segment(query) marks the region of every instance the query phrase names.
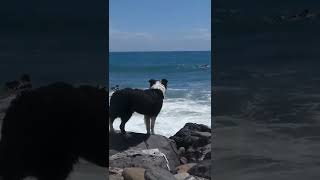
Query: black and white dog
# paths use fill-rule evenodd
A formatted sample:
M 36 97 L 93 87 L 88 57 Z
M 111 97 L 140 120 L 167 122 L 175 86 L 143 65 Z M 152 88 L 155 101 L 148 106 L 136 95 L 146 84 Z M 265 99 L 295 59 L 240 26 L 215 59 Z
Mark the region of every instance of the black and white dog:
M 150 88 L 145 90 L 127 88 L 115 91 L 112 95 L 110 101 L 109 114 L 109 118 L 110 132 L 114 132 L 113 123 L 116 118 L 120 117 L 121 119 L 120 129 L 122 134 L 126 134 L 125 127 L 126 123 L 131 117 L 134 112 L 141 114 L 143 114 L 147 132 L 147 134 L 150 134 L 150 122 L 151 124 L 151 134 L 154 134 L 154 129 L 155 121 L 162 107 L 165 94 L 167 87 L 167 80 L 165 79 L 159 80 L 149 79 Z

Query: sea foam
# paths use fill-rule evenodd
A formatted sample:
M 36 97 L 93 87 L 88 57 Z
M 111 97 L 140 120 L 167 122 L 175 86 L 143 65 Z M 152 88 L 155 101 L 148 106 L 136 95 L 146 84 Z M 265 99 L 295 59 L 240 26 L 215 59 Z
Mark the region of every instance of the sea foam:
M 211 127 L 211 97 L 208 91 L 208 94 L 202 95 L 205 98 L 200 98 L 197 100 L 193 100 L 190 96 L 191 93 L 186 94 L 185 98 L 170 98 L 164 99 L 163 107 L 160 113 L 157 118 L 155 126 L 155 133 L 168 137 L 173 135 L 182 128 L 185 124 L 189 122 L 207 125 L 207 126 Z M 144 122 L 144 118 L 142 114 L 134 113 L 130 120 L 126 124 L 126 131 L 129 131 L 141 133 L 146 133 L 146 128 Z M 118 117 L 114 122 L 113 126 L 118 131 L 121 121 Z M 193 98 L 197 99 L 198 97 Z

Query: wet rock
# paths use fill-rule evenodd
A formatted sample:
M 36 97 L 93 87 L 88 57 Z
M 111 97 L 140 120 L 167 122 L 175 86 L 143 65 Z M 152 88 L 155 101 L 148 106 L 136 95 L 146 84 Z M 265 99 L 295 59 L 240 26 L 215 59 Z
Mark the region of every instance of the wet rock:
M 202 161 L 191 168 L 188 172 L 191 176 L 192 175 L 205 178 L 210 179 L 211 179 L 211 160 L 205 160 L 203 161 Z

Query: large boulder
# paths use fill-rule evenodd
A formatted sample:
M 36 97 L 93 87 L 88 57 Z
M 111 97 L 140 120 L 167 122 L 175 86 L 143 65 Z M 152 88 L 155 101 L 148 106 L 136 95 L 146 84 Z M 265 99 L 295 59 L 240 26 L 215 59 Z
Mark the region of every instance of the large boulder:
M 187 149 L 191 146 L 192 147 L 200 147 L 209 144 L 211 141 L 211 130 L 208 126 L 200 124 L 192 123 L 186 123 L 184 127 L 178 131 L 175 135 L 170 137 L 170 139 L 173 139 L 176 143 L 178 148 L 183 147 Z
M 138 167 L 147 168 L 151 166 L 160 167 L 174 171 L 176 166 L 180 165 L 179 157 L 175 142 L 172 140 L 160 135 L 150 135 L 139 133 L 128 132 L 125 136 L 119 133 L 110 134 L 109 139 L 109 166 L 118 167 Z M 146 153 L 146 150 L 151 150 L 154 149 L 159 149 L 157 150 L 165 156 L 159 156 Z
M 172 139 L 176 142 L 177 146 L 177 148 L 182 149 L 182 151 L 180 151 L 180 159 L 183 163 L 198 162 L 211 157 L 209 154 L 211 153 L 211 129 L 207 126 L 200 124 L 192 123 L 188 123 L 173 136 L 169 138 Z
M 144 152 L 144 150 L 140 149 L 131 149 L 126 151 L 118 153 L 117 153 L 109 157 L 109 166 L 112 167 L 124 168 L 129 167 L 139 167 L 143 168 L 154 167 L 158 167 L 168 169 L 168 164 L 165 158 L 161 156 L 153 156 L 149 154 Z

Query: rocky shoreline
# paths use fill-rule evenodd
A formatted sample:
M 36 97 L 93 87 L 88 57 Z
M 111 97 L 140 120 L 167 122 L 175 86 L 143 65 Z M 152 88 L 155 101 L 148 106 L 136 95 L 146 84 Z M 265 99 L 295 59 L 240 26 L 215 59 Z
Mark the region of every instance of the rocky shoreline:
M 211 179 L 211 129 L 204 125 L 192 123 L 188 123 L 173 136 L 169 138 L 159 135 L 149 135 L 138 133 L 130 132 L 129 131 L 125 137 L 117 133 L 109 135 L 109 167 L 108 171 L 110 180 L 195 180 L 206 180 Z M 0 98 L 0 119 L 2 119 L 10 103 L 15 97 L 15 94 Z
M 150 135 L 132 132 L 128 132 L 126 136 L 117 133 L 109 135 L 109 167 L 108 171 L 110 180 L 192 180 L 206 180 L 211 179 L 211 129 L 205 125 L 192 123 L 188 123 L 173 136 L 169 138 L 159 135 Z

